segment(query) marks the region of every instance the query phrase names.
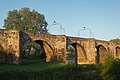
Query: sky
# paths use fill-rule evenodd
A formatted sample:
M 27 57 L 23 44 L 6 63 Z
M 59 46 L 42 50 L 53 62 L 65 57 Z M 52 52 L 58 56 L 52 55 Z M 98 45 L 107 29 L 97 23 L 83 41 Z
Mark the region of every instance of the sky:
M 8 15 L 8 11 L 11 11 L 15 9 L 19 10 L 22 8 L 26 7 L 30 8 L 30 10 L 34 9 L 39 12 L 39 13 L 44 14 L 45 18 L 48 23 L 49 31 L 51 34 L 55 34 L 59 35 L 60 34 L 64 34 L 68 36 L 81 37 L 85 38 L 89 38 L 91 34 L 91 37 L 102 40 L 110 40 L 116 38 L 120 38 L 120 0 L 0 0 L 0 28 L 3 28 L 4 23 L 4 19 L 6 19 Z M 55 25 L 52 25 L 54 21 L 58 24 Z M 86 27 L 85 28 L 85 29 L 82 28 Z M 62 27 L 63 29 L 60 28 Z M 61 31 L 62 29 L 62 33 Z M 65 30 L 65 34 L 64 32 Z

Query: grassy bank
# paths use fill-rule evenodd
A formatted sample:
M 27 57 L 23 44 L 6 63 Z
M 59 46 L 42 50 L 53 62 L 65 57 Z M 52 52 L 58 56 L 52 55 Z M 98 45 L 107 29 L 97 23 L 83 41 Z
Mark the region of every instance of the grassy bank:
M 47 63 L 46 64 L 44 60 L 34 59 L 22 59 L 22 64 L 18 65 L 14 65 L 0 64 L 0 80 L 100 80 L 98 74 L 96 65 L 64 65 L 66 64 L 55 62 Z
M 61 63 L 55 62 L 47 63 L 43 60 L 37 59 L 22 59 L 22 64 L 16 65 L 10 65 L 4 64 L 0 64 L 0 80 L 119 80 L 120 78 L 120 60 L 116 60 L 108 59 L 105 64 L 99 65 L 92 64 L 88 65 L 87 64 L 83 65 L 68 65 Z
M 30 70 L 26 68 L 26 70 L 24 69 L 20 70 L 22 69 L 17 70 L 19 69 L 15 69 L 10 71 L 5 71 L 0 73 L 0 78 L 1 76 L 0 80 L 100 80 L 97 71 L 96 73 L 96 68 L 92 65 L 86 65 L 82 66 L 76 65 L 65 65 L 67 66 L 56 67 L 58 66 L 54 67 L 50 67 L 45 69 L 46 68 L 42 69 L 38 69 Z
M 22 59 L 21 64 L 15 65 L 4 64 L 0 64 L 0 72 L 4 72 L 8 71 L 6 72 L 17 71 L 23 71 L 27 72 L 34 71 L 38 71 L 43 70 L 48 68 L 52 68 L 65 66 L 65 64 L 56 62 L 47 63 L 43 60 L 37 59 L 29 59 L 31 60 L 27 59 Z

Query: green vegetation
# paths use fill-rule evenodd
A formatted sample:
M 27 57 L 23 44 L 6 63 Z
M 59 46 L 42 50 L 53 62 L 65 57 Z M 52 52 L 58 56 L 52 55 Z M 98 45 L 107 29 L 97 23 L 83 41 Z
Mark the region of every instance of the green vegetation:
M 49 63 L 45 63 L 45 61 L 44 60 L 34 59 L 30 58 L 32 59 L 30 60 L 29 61 L 30 57 L 29 59 L 22 59 L 21 61 L 22 63 L 18 65 L 14 65 L 4 64 L 0 64 L 0 72 L 4 72 L 8 71 L 6 72 L 19 71 L 23 71 L 27 72 L 34 71 L 39 71 L 49 68 L 60 67 L 65 65 L 62 63 L 53 62 Z
M 0 64 L 0 80 L 89 80 L 87 79 L 92 80 L 100 80 L 96 78 L 99 78 L 96 71 L 97 71 L 97 67 L 94 65 L 68 65 L 61 63 L 55 62 L 47 63 L 46 64 L 44 60 L 34 59 L 30 59 L 24 58 L 23 60 L 22 58 L 22 63 L 19 65 L 14 65 Z M 96 77 L 95 79 L 93 78 Z
M 44 51 L 42 47 L 38 44 L 36 42 L 32 42 L 28 44 L 27 47 L 25 56 L 26 56 L 37 57 L 35 56 L 41 57 L 39 56 L 43 54 L 41 53 L 46 54 L 42 51 Z
M 100 73 L 103 80 L 119 80 L 120 78 L 120 60 L 115 60 L 111 57 L 109 57 L 104 64 L 102 64 L 99 68 Z
M 111 42 L 120 43 L 120 39 L 119 38 L 115 38 L 115 39 L 110 40 Z
M 73 46 L 71 45 L 69 45 L 67 49 L 66 57 L 69 58 L 75 58 L 75 50 Z
M 32 32 L 41 33 L 47 33 L 47 23 L 43 14 L 41 14 L 34 10 L 33 8 L 32 12 L 29 8 L 26 7 L 19 10 L 19 11 L 15 9 L 13 11 L 9 11 L 8 14 L 7 20 L 6 18 L 4 21 L 4 26 L 2 26 L 6 29 L 15 29 L 19 30 Z
M 120 60 L 115 60 L 111 57 L 108 57 L 108 58 L 104 64 L 85 64 L 81 65 L 71 64 L 66 65 L 66 64 L 55 62 L 46 63 L 45 60 L 41 60 L 37 58 L 27 57 L 23 57 L 25 58 L 21 59 L 21 64 L 17 65 L 13 65 L 3 64 L 1 62 L 0 67 L 0 80 L 119 80 L 120 78 Z

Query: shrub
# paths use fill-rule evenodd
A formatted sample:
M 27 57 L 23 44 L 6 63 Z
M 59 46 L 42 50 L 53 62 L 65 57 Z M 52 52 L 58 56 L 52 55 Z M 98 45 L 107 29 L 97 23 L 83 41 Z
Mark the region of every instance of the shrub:
M 119 80 L 120 78 L 120 60 L 115 60 L 111 57 L 109 56 L 104 64 L 101 64 L 100 68 L 99 68 L 101 76 L 103 79 L 104 80 Z
M 98 75 L 96 66 L 94 65 L 68 65 L 64 66 L 58 67 L 51 68 L 53 67 L 49 68 L 51 67 L 45 69 L 34 71 L 25 71 L 21 70 L 21 71 L 14 70 L 10 72 L 10 71 L 5 72 L 1 72 L 0 75 L 0 80 L 101 80 Z

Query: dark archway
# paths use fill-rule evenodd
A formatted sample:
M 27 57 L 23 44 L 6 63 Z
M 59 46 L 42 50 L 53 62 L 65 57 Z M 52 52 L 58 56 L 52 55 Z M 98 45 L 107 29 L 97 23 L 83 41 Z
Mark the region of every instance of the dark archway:
M 66 63 L 69 64 L 75 64 L 76 62 L 76 52 L 75 48 L 71 45 L 70 44 L 67 48 L 66 57 Z
M 78 64 L 86 64 L 87 60 L 87 56 L 85 50 L 84 49 L 80 44 L 76 43 L 74 43 L 70 44 L 74 47 L 75 51 L 75 63 Z
M 0 63 L 5 63 L 5 57 L 6 53 L 5 53 L 4 49 L 0 43 Z
M 120 59 L 120 47 L 116 47 L 116 58 L 119 59 Z
M 96 63 L 104 63 L 108 55 L 107 53 L 107 49 L 102 45 L 98 45 L 96 48 L 97 49 L 96 54 Z
M 54 53 L 52 48 L 47 42 L 40 40 L 35 40 L 34 42 L 40 45 L 42 49 L 42 57 L 45 58 L 45 61 L 48 62 L 55 60 Z

